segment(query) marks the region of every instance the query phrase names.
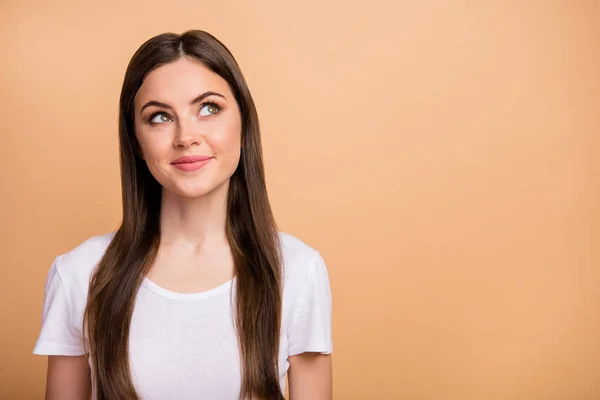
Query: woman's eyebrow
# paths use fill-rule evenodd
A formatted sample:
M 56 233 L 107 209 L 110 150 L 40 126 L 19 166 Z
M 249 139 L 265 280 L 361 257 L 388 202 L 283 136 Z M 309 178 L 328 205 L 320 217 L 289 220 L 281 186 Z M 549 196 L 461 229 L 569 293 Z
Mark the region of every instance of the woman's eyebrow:
M 203 100 L 207 97 L 212 96 L 218 96 L 224 99 L 227 99 L 223 95 L 216 92 L 211 91 L 207 91 L 199 95 L 193 99 L 190 103 L 191 106 Z M 150 100 L 143 105 L 140 111 L 140 116 L 146 107 L 155 106 L 164 108 L 172 110 L 173 108 L 171 105 L 154 100 Z

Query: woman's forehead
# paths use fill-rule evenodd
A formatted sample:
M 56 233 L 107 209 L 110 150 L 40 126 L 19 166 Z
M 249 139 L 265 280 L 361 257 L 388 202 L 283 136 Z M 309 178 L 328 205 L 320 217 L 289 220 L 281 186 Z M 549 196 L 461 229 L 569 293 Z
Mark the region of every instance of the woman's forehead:
M 172 103 L 183 102 L 187 103 L 192 99 L 202 93 L 209 91 L 217 92 L 229 99 L 231 95 L 228 83 L 220 76 L 208 68 L 200 62 L 187 57 L 183 57 L 175 61 L 161 66 L 150 72 L 146 77 L 142 85 L 135 96 L 135 101 L 136 107 L 146 101 L 153 100 Z

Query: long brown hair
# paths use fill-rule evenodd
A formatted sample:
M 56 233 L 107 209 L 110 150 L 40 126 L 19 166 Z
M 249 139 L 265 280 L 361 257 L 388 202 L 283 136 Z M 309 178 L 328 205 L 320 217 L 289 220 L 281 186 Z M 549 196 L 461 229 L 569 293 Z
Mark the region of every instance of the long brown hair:
M 92 274 L 84 318 L 84 329 L 89 337 L 89 349 L 98 400 L 121 400 L 140 399 L 131 380 L 128 343 L 131 320 L 136 294 L 156 255 L 160 242 L 161 185 L 155 180 L 139 155 L 139 147 L 134 130 L 134 97 L 148 74 L 156 68 L 185 56 L 197 60 L 228 82 L 240 109 L 242 126 L 242 145 L 240 162 L 230 181 L 228 196 L 226 232 L 234 259 L 236 279 L 235 321 L 240 351 L 242 381 L 240 398 L 283 399 L 278 377 L 278 359 L 282 296 L 282 275 L 279 237 L 267 195 L 258 118 L 253 99 L 238 65 L 232 54 L 220 41 L 210 34 L 199 30 L 192 30 L 181 34 L 165 33 L 147 40 L 134 54 L 127 68 L 120 97 L 119 129 L 123 219 L 105 253 Z

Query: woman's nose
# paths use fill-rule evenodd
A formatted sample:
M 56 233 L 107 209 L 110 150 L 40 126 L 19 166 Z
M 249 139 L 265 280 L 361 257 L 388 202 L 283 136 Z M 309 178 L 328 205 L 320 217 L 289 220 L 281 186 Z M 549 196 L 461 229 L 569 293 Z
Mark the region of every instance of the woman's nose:
M 186 119 L 180 119 L 177 124 L 176 132 L 174 140 L 174 147 L 189 147 L 195 145 L 200 145 L 202 138 L 201 127 L 197 123 L 195 118 L 191 117 Z

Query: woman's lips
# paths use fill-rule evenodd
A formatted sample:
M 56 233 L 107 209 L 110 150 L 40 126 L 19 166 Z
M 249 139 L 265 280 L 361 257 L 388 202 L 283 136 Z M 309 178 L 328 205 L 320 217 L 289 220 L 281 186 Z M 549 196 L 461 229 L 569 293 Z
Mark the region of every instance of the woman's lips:
M 177 159 L 171 163 L 174 167 L 180 170 L 188 172 L 196 171 L 200 169 L 206 165 L 213 157 L 207 156 L 184 156 Z

